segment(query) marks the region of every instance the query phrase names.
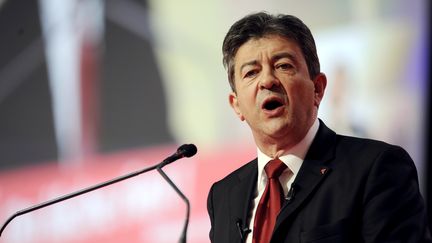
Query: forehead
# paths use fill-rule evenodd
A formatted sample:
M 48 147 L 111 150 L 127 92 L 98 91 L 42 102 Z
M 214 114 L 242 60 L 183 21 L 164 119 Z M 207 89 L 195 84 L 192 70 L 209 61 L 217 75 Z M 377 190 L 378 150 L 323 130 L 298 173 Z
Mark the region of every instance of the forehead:
M 242 62 L 246 62 L 256 60 L 265 56 L 269 56 L 270 57 L 279 53 L 284 52 L 301 59 L 303 58 L 303 56 L 300 48 L 296 41 L 277 35 L 269 35 L 259 38 L 254 38 L 249 40 L 239 47 L 234 58 L 235 66 L 239 66 Z

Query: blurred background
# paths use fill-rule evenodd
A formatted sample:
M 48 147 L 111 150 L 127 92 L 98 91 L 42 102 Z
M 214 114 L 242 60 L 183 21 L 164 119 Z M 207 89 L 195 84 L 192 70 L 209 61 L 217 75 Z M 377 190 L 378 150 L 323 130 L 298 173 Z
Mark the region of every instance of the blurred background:
M 426 0 L 334 0 L 312 1 L 273 0 L 267 1 L 250 0 L 224 1 L 114 0 L 0 0 L 0 224 L 17 211 L 30 206 L 127 173 L 154 165 L 170 155 L 183 143 L 194 143 L 198 148 L 198 154 L 165 167 L 165 171 L 191 201 L 191 216 L 188 233 L 188 242 L 208 242 L 209 221 L 206 210 L 206 197 L 211 184 L 255 157 L 256 149 L 247 125 L 239 121 L 228 104 L 229 85 L 222 64 L 221 46 L 225 33 L 234 22 L 249 13 L 263 10 L 272 13 L 286 13 L 298 16 L 310 27 L 315 37 L 322 70 L 328 76 L 328 85 L 319 116 L 327 125 L 339 133 L 377 139 L 402 146 L 410 153 L 417 166 L 422 193 L 427 199 L 428 121 L 429 86 L 427 69 L 429 58 L 428 8 Z M 0 242 L 178 242 L 183 225 L 187 206 L 158 173 L 154 171 L 14 219 L 3 232 Z

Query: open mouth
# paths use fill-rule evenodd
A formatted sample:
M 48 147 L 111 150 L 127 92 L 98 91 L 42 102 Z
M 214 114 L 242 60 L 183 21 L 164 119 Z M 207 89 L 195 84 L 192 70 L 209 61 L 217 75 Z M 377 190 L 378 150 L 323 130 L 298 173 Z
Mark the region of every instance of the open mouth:
M 270 111 L 274 110 L 284 105 L 282 101 L 280 99 L 276 98 L 272 98 L 264 102 L 262 106 L 263 109 Z

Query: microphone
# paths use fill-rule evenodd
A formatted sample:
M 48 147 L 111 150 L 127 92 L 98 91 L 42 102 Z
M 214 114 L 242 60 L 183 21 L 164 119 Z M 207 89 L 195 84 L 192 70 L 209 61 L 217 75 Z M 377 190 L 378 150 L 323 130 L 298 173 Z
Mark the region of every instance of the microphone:
M 167 158 L 162 162 L 158 165 L 161 167 L 165 167 L 164 166 L 169 164 L 181 158 L 186 157 L 190 157 L 194 156 L 197 152 L 197 149 L 195 145 L 193 144 L 184 144 L 180 146 L 175 153 Z
M 180 146 L 176 152 L 161 163 L 157 166 L 157 170 L 161 175 L 176 192 L 183 200 L 186 204 L 187 209 L 186 212 L 186 216 L 184 225 L 180 239 L 180 243 L 186 243 L 186 237 L 190 214 L 190 203 L 186 196 L 181 192 L 175 184 L 167 175 L 162 169 L 163 167 L 172 162 L 180 158 L 186 157 L 190 157 L 196 154 L 197 150 L 196 146 L 192 144 L 185 144 L 181 146 Z
M 297 185 L 293 183 L 291 186 L 290 190 L 288 192 L 286 198 L 285 196 L 285 200 L 289 203 L 293 200 L 294 200 L 295 194 L 296 193 L 296 189 L 294 189 L 298 186 Z
M 58 197 L 24 209 L 18 211 L 9 217 L 2 226 L 0 230 L 0 238 L 2 233 L 8 224 L 15 218 L 21 215 L 40 209 L 59 202 L 87 193 L 130 178 L 155 169 L 160 170 L 164 166 L 177 160 L 184 157 L 190 157 L 196 154 L 197 150 L 196 146 L 192 144 L 186 144 L 179 147 L 175 153 L 164 160 L 158 164 L 124 175 L 83 189 Z M 189 213 L 189 204 L 188 206 L 188 215 Z
M 247 234 L 251 232 L 251 230 L 247 227 L 243 228 L 241 219 L 237 219 L 236 224 L 241 240 L 242 243 L 245 242 L 245 241 Z

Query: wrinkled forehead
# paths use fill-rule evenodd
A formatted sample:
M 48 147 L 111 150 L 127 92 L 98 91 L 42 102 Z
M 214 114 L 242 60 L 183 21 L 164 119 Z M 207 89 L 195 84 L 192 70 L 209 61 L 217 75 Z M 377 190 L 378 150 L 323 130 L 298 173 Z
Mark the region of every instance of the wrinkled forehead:
M 234 58 L 234 64 L 236 68 L 243 62 L 250 62 L 256 60 L 265 56 L 271 58 L 280 54 L 285 53 L 295 57 L 299 58 L 303 56 L 300 48 L 296 41 L 292 39 L 288 38 L 278 35 L 268 35 L 258 38 L 252 38 L 247 41 L 240 46 L 236 52 Z

